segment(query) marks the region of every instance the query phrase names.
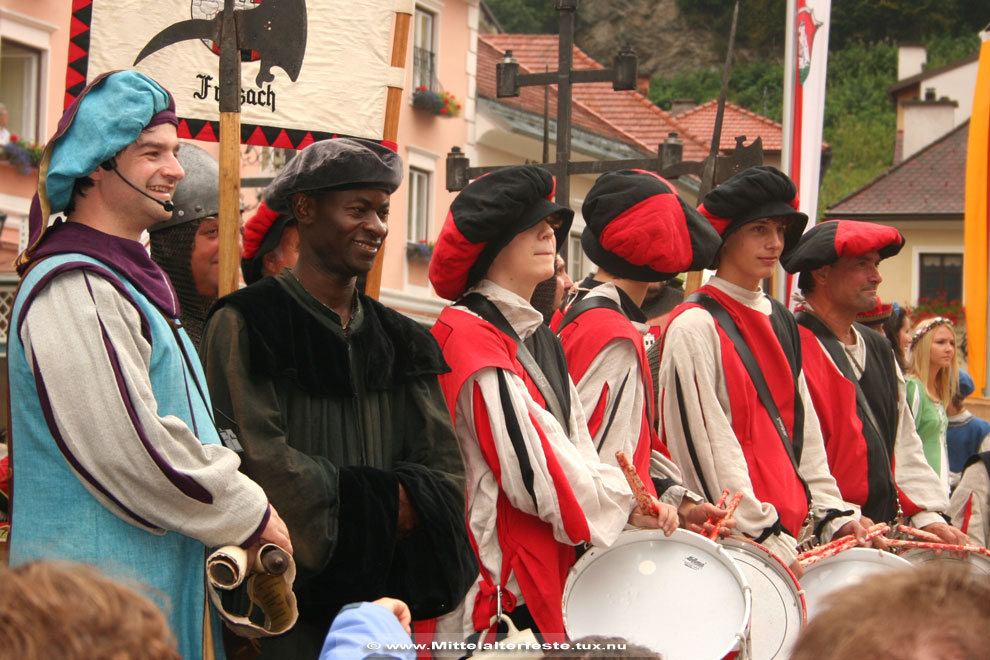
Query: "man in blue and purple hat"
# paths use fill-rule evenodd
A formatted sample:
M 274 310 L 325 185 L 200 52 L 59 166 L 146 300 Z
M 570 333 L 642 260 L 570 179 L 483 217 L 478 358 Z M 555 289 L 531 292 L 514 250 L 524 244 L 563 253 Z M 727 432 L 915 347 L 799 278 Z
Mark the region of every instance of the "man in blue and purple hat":
M 99 76 L 70 106 L 45 151 L 40 168 L 38 192 L 32 205 L 29 246 L 16 262 L 22 278 L 11 319 L 8 354 L 11 407 L 11 447 L 17 480 L 12 495 L 11 563 L 18 564 L 46 557 L 93 564 L 110 576 L 147 585 L 167 613 L 183 658 L 223 657 L 217 618 L 211 619 L 205 590 L 204 561 L 208 547 L 235 544 L 255 552 L 263 538 L 291 550 L 287 529 L 259 486 L 238 471 L 239 457 L 221 444 L 196 352 L 178 321 L 180 311 L 172 284 L 138 241 L 143 230 L 171 216 L 171 197 L 184 173 L 178 162 L 177 120 L 171 94 L 141 73 L 124 71 Z M 66 218 L 47 228 L 49 214 L 61 212 Z

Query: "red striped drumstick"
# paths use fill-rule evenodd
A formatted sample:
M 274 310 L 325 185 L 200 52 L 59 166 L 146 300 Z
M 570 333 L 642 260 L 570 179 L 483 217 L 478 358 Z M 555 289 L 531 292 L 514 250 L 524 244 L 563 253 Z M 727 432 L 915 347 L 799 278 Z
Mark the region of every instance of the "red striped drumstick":
M 722 523 L 733 516 L 743 496 L 742 491 L 737 491 L 729 502 L 725 509 L 726 515 L 716 523 L 708 536 L 709 539 L 714 540 L 718 537 L 722 527 Z M 723 496 L 720 500 L 720 505 L 724 500 L 724 498 L 728 491 L 723 491 Z
M 990 550 L 976 545 L 959 545 L 921 541 L 898 539 L 891 539 L 887 541 L 891 546 L 902 547 L 909 547 L 937 550 L 942 550 L 952 552 L 974 552 L 986 556 L 990 556 Z
M 659 501 L 646 491 L 644 484 L 633 466 L 624 452 L 620 449 L 615 455 L 619 466 L 622 470 L 640 508 L 652 515 L 658 515 L 660 511 L 659 506 Z
M 799 555 L 797 559 L 802 567 L 811 565 L 857 545 L 858 541 L 855 535 L 846 535 L 830 542 L 816 547 Z M 886 523 L 880 522 L 868 528 L 865 538 L 868 541 L 887 532 L 890 528 Z
M 898 530 L 904 533 L 915 537 L 924 541 L 928 541 L 934 543 L 944 543 L 941 537 L 929 532 L 902 524 L 898 524 Z

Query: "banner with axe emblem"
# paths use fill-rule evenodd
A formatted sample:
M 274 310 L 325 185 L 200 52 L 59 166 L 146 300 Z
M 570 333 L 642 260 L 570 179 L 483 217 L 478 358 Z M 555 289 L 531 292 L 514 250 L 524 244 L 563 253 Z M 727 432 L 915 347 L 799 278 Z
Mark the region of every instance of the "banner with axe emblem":
M 237 40 L 243 75 L 240 86 L 242 143 L 298 149 L 315 140 L 338 134 L 382 140 L 390 68 L 389 57 L 395 0 L 234 0 Z M 95 76 L 109 70 L 137 68 L 173 92 L 181 120 L 180 137 L 217 141 L 220 76 L 218 68 L 222 0 L 74 0 L 66 104 Z

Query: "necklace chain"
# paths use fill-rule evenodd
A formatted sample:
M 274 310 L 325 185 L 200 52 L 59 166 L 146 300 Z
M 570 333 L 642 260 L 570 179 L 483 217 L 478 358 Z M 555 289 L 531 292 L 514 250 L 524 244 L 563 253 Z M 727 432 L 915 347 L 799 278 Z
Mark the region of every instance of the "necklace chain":
M 347 330 L 348 325 L 357 313 L 358 296 L 356 290 L 352 297 L 349 318 L 345 321 L 341 315 L 332 308 L 309 291 L 293 271 L 289 268 L 288 272 L 293 278 L 303 289 L 309 296 L 325 309 L 331 311 L 341 319 L 341 323 L 342 329 Z

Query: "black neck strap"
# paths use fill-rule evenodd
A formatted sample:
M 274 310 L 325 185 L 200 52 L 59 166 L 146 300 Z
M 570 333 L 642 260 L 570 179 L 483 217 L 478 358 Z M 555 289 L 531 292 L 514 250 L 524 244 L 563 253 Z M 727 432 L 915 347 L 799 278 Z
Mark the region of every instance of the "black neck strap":
M 685 301 L 697 304 L 708 311 L 734 346 L 749 375 L 760 400 L 768 413 L 795 471 L 803 487 L 809 507 L 811 506 L 811 492 L 800 472 L 792 441 L 758 363 L 750 348 L 740 333 L 736 324 L 726 309 L 714 298 L 704 293 L 694 292 Z M 799 397 L 799 392 L 795 391 L 795 397 Z
M 542 332 L 548 335 L 552 342 L 545 350 L 538 350 L 538 354 L 543 358 L 543 365 L 535 358 L 527 346 L 527 342 L 522 341 L 509 322 L 493 303 L 481 294 L 474 292 L 461 297 L 454 305 L 467 308 L 489 323 L 516 343 L 516 357 L 536 386 L 545 401 L 546 408 L 558 421 L 566 431 L 570 432 L 569 418 L 570 400 L 566 376 L 566 364 L 559 342 L 550 330 L 541 324 L 534 334 L 533 341 L 534 348 L 538 346 L 537 335 Z M 553 374 L 556 386 L 545 371 L 554 372 L 548 354 L 552 351 L 556 353 L 552 358 L 558 365 L 558 373 L 563 366 L 564 378 L 559 373 Z

